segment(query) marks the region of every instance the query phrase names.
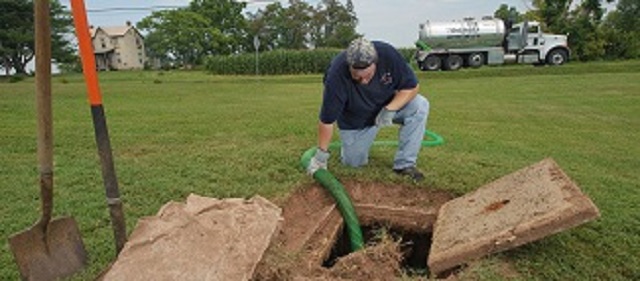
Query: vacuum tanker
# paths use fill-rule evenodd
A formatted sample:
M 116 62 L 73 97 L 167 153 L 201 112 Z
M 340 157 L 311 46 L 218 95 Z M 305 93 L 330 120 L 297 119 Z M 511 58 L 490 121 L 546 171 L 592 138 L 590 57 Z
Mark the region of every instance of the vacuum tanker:
M 502 20 L 490 18 L 481 20 L 467 19 L 461 21 L 441 22 L 427 22 L 420 24 L 419 39 L 416 43 L 418 49 L 415 56 L 418 65 L 421 70 L 457 70 L 463 67 L 479 67 L 486 64 L 490 65 L 503 64 L 509 62 L 518 63 L 561 65 L 568 60 L 570 53 L 566 35 L 549 34 L 543 33 L 538 22 L 524 22 L 513 25 Z

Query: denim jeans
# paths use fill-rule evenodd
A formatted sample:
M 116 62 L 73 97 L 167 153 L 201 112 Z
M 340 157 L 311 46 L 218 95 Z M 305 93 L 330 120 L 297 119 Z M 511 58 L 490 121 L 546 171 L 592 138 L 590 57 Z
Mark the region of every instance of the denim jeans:
M 428 100 L 423 95 L 418 95 L 397 112 L 393 120 L 393 124 L 400 124 L 398 149 L 395 155 L 393 169 L 401 169 L 416 166 L 417 158 L 422 145 L 424 134 L 426 128 L 430 105 Z M 356 130 L 339 130 L 342 144 L 341 155 L 341 160 L 344 165 L 355 167 L 359 167 L 368 164 L 369 151 L 380 128 L 376 125 L 362 129 Z

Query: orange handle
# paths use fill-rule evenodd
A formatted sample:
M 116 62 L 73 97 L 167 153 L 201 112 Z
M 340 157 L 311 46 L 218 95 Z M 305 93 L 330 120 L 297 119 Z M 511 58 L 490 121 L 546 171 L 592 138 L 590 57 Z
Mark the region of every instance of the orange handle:
M 96 69 L 96 66 L 93 47 L 91 40 L 87 19 L 85 5 L 83 0 L 71 0 L 71 4 L 76 33 L 79 42 L 79 46 L 84 75 L 88 92 L 88 96 L 90 105 L 101 105 L 102 101 Z

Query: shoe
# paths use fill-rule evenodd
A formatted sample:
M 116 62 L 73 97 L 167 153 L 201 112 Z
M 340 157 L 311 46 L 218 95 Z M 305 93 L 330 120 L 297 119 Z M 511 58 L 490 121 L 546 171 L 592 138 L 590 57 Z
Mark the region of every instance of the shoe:
M 417 168 L 412 166 L 413 167 L 409 167 L 400 169 L 393 169 L 394 172 L 400 175 L 407 176 L 410 178 L 414 181 L 420 181 L 424 180 L 424 176 L 422 172 L 420 172 Z

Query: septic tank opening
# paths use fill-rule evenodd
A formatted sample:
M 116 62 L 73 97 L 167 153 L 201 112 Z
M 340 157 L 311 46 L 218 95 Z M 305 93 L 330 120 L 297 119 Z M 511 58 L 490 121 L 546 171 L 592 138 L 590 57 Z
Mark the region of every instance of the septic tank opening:
M 428 255 L 431 245 L 431 232 L 419 232 L 412 230 L 406 230 L 375 222 L 374 224 L 361 226 L 363 237 L 366 247 L 374 245 L 380 241 L 381 237 L 385 235 L 394 241 L 399 241 L 401 257 L 400 266 L 403 271 L 409 276 L 429 276 L 427 264 Z M 352 253 L 350 242 L 346 227 L 343 227 L 341 232 L 337 237 L 333 244 L 329 257 L 323 262 L 322 266 L 326 268 L 330 268 L 334 266 L 338 259 Z

